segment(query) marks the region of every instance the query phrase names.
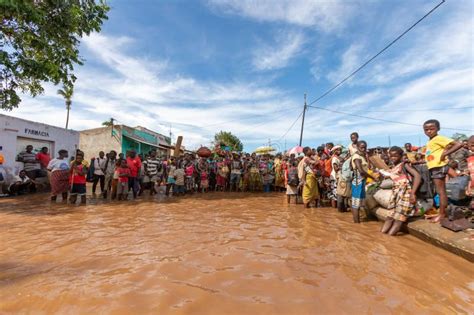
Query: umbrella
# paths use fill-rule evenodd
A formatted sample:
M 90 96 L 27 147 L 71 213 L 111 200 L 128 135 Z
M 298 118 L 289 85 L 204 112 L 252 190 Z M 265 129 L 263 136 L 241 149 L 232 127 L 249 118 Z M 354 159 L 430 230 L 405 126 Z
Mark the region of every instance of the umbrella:
M 303 147 L 299 146 L 296 146 L 294 147 L 287 152 L 288 155 L 294 154 L 296 155 L 303 152 Z
M 264 154 L 276 151 L 276 149 L 270 146 L 261 146 L 263 147 L 259 147 L 253 152 L 260 154 Z

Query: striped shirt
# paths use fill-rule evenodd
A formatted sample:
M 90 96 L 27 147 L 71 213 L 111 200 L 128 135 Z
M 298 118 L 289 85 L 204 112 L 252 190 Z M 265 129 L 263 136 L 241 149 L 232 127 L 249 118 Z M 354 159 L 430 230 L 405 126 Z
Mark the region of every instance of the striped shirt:
M 161 161 L 157 159 L 146 159 L 144 163 L 145 172 L 150 176 L 158 175 L 163 173 L 163 166 Z
M 30 171 L 40 169 L 40 165 L 38 160 L 36 158 L 36 154 L 32 152 L 30 153 L 29 153 L 25 151 L 21 151 L 18 156 L 20 160 L 24 163 L 24 170 L 26 171 Z

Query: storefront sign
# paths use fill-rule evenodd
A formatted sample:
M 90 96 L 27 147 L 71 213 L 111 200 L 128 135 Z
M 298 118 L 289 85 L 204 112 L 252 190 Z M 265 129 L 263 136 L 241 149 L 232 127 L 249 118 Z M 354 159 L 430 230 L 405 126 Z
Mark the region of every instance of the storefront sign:
M 45 137 L 49 137 L 49 133 L 48 132 L 36 130 L 25 128 L 24 130 L 25 134 L 39 136 Z

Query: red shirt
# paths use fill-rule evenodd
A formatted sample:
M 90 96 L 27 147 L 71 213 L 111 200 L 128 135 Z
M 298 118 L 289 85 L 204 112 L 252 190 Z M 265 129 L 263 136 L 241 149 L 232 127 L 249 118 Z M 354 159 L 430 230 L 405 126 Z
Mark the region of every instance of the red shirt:
M 119 182 L 122 183 L 128 182 L 128 177 L 130 176 L 131 172 L 129 168 L 124 168 L 120 167 L 116 169 L 118 170 L 117 171 L 119 176 Z M 120 174 L 122 174 L 127 174 L 124 176 Z
M 86 184 L 86 174 L 82 175 L 77 172 L 76 169 L 73 169 L 74 165 L 73 167 L 74 164 L 72 164 L 71 169 L 71 175 L 70 182 L 72 182 L 74 184 Z M 77 169 L 79 172 L 82 172 L 85 166 L 83 165 L 85 164 L 82 164 L 78 166 Z M 74 163 L 73 161 L 72 163 Z
M 50 155 L 48 154 L 42 153 L 44 152 L 40 152 L 36 154 L 36 159 L 39 160 L 40 163 L 42 167 L 47 168 L 48 165 L 51 159 Z
M 127 163 L 130 170 L 130 177 L 138 177 L 139 170 L 141 169 L 142 163 L 139 157 L 131 158 L 132 157 L 127 157 Z

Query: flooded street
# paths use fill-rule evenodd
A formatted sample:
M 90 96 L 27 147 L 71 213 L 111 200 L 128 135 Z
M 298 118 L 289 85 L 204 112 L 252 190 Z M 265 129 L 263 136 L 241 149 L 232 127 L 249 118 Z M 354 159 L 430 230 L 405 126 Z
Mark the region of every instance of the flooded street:
M 472 313 L 474 290 L 473 265 L 465 260 L 408 235 L 392 237 L 379 234 L 380 222 L 370 222 L 354 225 L 350 214 L 341 214 L 333 209 L 305 209 L 300 205 L 287 205 L 283 194 L 237 194 L 216 193 L 157 201 L 146 196 L 139 201 L 97 203 L 93 200 L 86 206 L 69 207 L 59 204 L 50 205 L 45 194 L 0 200 L 0 293 L 1 313 L 68 314 L 327 314 L 396 313 L 431 314 Z

